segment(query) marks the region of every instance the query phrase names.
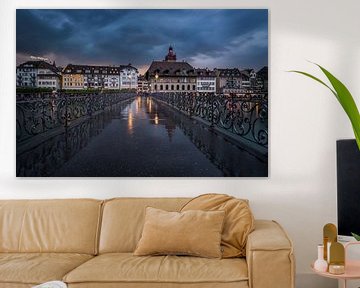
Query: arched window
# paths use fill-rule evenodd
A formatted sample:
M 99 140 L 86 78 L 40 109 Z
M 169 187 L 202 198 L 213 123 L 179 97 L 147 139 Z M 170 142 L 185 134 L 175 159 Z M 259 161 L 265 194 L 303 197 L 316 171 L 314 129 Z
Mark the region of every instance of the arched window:
M 174 85 L 171 85 L 171 90 L 174 90 Z
M 182 85 L 182 90 L 185 90 L 185 85 Z
M 188 85 L 187 88 L 187 90 L 190 90 L 190 85 Z
M 193 90 L 196 90 L 196 85 L 193 85 Z
M 176 90 L 179 90 L 179 85 L 177 85 L 176 88 Z
M 164 90 L 163 89 L 163 85 L 160 85 L 160 91 Z
M 155 91 L 157 90 L 157 86 L 156 83 L 154 87 Z
M 166 85 L 166 90 L 168 90 L 168 85 Z

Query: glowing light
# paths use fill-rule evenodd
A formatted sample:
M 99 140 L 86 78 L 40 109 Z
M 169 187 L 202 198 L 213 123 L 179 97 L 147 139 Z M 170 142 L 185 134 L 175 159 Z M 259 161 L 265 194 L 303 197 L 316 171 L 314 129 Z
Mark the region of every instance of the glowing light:
M 151 114 L 152 110 L 152 101 L 153 100 L 149 99 L 148 104 L 149 111 Z
M 155 124 L 158 125 L 159 123 L 159 118 L 157 114 L 155 114 L 155 118 L 154 121 L 155 119 Z
M 133 126 L 133 115 L 131 109 L 128 113 L 128 131 L 131 132 L 132 132 Z

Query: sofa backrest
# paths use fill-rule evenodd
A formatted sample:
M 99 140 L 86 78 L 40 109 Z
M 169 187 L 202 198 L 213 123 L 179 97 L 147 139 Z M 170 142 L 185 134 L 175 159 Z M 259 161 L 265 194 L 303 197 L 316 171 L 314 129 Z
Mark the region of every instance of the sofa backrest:
M 43 252 L 51 252 L 97 254 L 98 233 L 101 216 L 101 208 L 103 201 L 88 199 L 67 199 L 65 200 L 0 200 L 0 252 L 26 252 L 30 253 Z
M 187 198 L 118 198 L 104 201 L 102 221 L 100 232 L 99 253 L 133 252 L 141 236 L 144 221 L 145 209 L 148 206 L 169 211 L 178 211 L 191 199 Z

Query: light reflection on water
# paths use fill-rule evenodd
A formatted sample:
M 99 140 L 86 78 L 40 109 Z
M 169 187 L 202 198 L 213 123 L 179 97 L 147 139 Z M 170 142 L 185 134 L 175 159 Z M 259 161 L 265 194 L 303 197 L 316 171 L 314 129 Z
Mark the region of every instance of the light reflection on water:
M 169 126 L 169 121 L 164 121 L 167 119 L 160 119 L 159 115 L 156 108 L 157 108 L 155 103 L 155 110 L 153 109 L 154 105 L 154 100 L 149 97 L 143 98 L 138 96 L 133 102 L 126 106 L 126 108 L 122 112 L 123 119 L 127 119 L 128 125 L 128 133 L 133 135 L 134 131 L 133 132 L 134 125 L 134 121 L 148 120 L 150 124 L 159 125 L 161 121 L 165 127 Z M 173 125 L 175 130 L 176 126 Z

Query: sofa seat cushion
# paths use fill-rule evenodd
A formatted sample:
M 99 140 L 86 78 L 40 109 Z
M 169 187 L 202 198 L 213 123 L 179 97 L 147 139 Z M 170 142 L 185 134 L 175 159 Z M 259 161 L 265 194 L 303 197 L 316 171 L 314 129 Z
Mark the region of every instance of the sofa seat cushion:
M 147 283 L 158 283 L 158 288 L 161 283 L 223 283 L 245 282 L 247 286 L 248 274 L 247 265 L 244 259 L 209 259 L 197 257 L 181 256 L 135 256 L 130 253 L 111 253 L 98 256 L 78 267 L 65 276 L 63 280 L 68 283 L 72 284 L 79 283 L 99 283 L 103 282 L 114 283 L 118 282 L 129 283 L 143 283 L 145 287 L 149 287 Z
M 0 253 L 0 285 L 5 283 L 32 284 L 38 284 L 49 281 L 56 280 L 62 280 L 63 276 L 78 266 L 92 258 L 93 256 L 85 254 L 59 253 Z

